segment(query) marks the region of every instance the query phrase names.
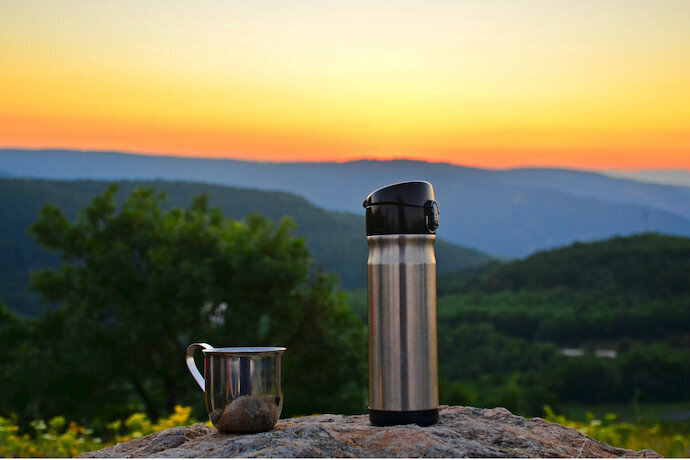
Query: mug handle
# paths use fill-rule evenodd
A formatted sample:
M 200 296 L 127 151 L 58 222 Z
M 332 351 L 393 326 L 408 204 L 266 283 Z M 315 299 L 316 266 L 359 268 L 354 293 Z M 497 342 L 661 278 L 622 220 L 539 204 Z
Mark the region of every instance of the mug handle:
M 205 381 L 203 377 L 197 368 L 196 364 L 194 360 L 194 352 L 197 347 L 201 347 L 205 350 L 211 350 L 215 349 L 210 345 L 205 343 L 193 343 L 187 348 L 186 353 L 186 363 L 192 375 L 202 390 L 205 391 Z

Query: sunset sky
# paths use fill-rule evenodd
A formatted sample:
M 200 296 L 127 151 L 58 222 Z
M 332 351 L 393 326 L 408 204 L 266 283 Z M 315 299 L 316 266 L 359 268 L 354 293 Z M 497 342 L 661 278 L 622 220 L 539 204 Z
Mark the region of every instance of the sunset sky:
M 690 1 L 583 0 L 571 1 L 298 1 L 73 1 L 0 0 L 0 147 L 56 147 L 279 161 L 340 161 L 362 158 L 410 158 L 496 168 L 530 165 L 601 169 L 690 168 Z

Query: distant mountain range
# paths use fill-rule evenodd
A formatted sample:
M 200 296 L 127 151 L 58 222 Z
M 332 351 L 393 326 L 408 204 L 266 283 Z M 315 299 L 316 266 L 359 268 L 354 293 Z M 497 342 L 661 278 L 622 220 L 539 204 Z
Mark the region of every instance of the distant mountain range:
M 686 170 L 670 169 L 666 170 L 653 170 L 623 171 L 615 170 L 601 171 L 605 174 L 612 177 L 635 180 L 638 181 L 660 184 L 677 185 L 690 187 L 690 171 Z
M 281 192 L 269 192 L 195 183 L 162 181 L 153 182 L 132 181 L 122 183 L 118 198 L 121 202 L 136 187 L 152 187 L 167 194 L 168 199 L 162 204 L 165 208 L 188 207 L 194 197 L 204 194 L 209 195 L 209 205 L 220 208 L 227 218 L 240 219 L 255 211 L 274 221 L 289 215 L 296 224 L 295 234 L 304 237 L 313 257 L 317 269 L 325 269 L 339 276 L 342 288 L 366 288 L 367 247 L 363 217 L 349 213 L 326 211 L 294 195 Z M 36 315 L 47 307 L 40 302 L 39 296 L 27 291 L 30 270 L 56 266 L 60 260 L 57 255 L 34 245 L 33 240 L 26 232 L 27 227 L 37 219 L 39 210 L 47 203 L 56 204 L 70 220 L 111 183 L 101 181 L 61 181 L 0 178 L 0 300 L 14 310 L 29 316 Z M 479 265 L 488 261 L 489 257 L 475 250 L 462 248 L 439 239 L 435 244 L 439 275 Z
M 609 177 L 602 174 L 572 170 L 540 169 L 485 170 L 448 164 L 413 161 L 357 161 L 345 163 L 267 163 L 243 161 L 136 155 L 111 152 L 86 152 L 62 150 L 0 150 L 0 174 L 17 177 L 116 180 L 154 179 L 192 181 L 295 193 L 322 208 L 363 214 L 362 201 L 374 189 L 398 181 L 417 179 L 429 180 L 434 186 L 441 213 L 439 236 L 459 245 L 476 248 L 483 252 L 506 258 L 521 257 L 538 250 L 562 246 L 577 241 L 588 241 L 649 231 L 690 237 L 690 187 L 652 184 Z

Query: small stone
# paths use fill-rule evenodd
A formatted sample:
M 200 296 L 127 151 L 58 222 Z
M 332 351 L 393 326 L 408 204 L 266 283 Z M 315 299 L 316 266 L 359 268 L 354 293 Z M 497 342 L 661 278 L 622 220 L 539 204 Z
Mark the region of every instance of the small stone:
M 241 396 L 227 405 L 224 410 L 216 409 L 210 413 L 210 418 L 214 426 L 221 431 L 232 433 L 253 433 L 271 430 L 278 420 L 282 407 L 276 404 L 276 398 L 272 396 Z

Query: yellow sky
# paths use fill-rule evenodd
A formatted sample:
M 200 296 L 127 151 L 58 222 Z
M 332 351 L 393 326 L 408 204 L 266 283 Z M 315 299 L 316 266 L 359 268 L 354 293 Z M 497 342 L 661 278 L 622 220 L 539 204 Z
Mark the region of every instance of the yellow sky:
M 356 158 L 415 158 L 491 167 L 530 165 L 631 169 L 650 168 L 690 168 L 690 1 L 451 1 L 415 2 L 393 1 L 234 2 L 224 1 L 6 1 L 0 2 L 0 146 L 59 147 L 272 160 L 344 160 Z

